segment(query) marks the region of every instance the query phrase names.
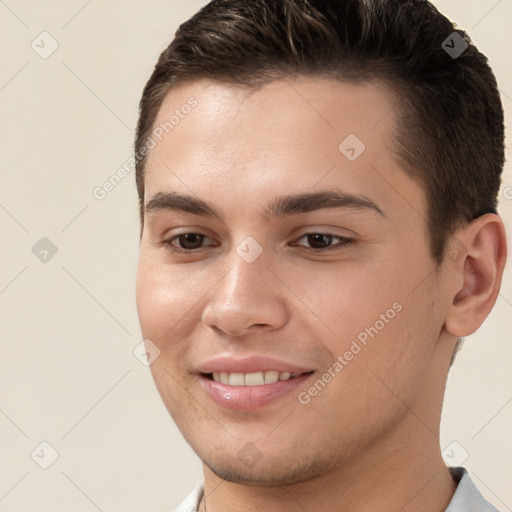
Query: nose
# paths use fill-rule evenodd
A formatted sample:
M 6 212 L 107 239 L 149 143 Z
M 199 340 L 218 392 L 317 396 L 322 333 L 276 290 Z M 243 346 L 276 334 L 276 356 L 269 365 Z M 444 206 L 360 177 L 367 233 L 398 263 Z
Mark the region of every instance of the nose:
M 204 308 L 202 318 L 203 323 L 211 328 L 215 328 L 230 336 L 242 336 L 256 330 L 275 330 L 285 325 L 288 319 L 288 310 L 286 306 L 286 289 L 269 268 L 267 259 L 262 255 L 249 264 L 234 252 L 228 272 L 224 277 L 214 288 L 209 301 Z

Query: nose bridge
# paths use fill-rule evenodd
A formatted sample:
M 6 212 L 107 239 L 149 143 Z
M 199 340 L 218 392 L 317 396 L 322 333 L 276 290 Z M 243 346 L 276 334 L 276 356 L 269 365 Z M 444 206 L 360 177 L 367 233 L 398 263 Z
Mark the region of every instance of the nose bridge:
M 218 301 L 236 299 L 241 308 L 244 303 L 247 306 L 250 302 L 255 301 L 261 296 L 269 298 L 270 293 L 268 280 L 273 276 L 266 267 L 269 263 L 267 255 L 262 250 L 258 255 L 254 246 L 251 246 L 251 242 L 241 242 L 232 252 L 229 258 L 229 269 L 227 274 L 220 284 L 218 292 Z
M 210 326 L 214 325 L 226 332 L 233 335 L 240 334 L 252 325 L 264 325 L 277 327 L 285 321 L 286 311 L 283 295 L 276 286 L 275 278 L 267 267 L 269 263 L 269 255 L 264 252 L 262 248 L 258 249 L 252 240 L 245 240 L 232 250 L 228 258 L 227 272 L 214 289 L 209 303 L 205 307 L 203 320 Z

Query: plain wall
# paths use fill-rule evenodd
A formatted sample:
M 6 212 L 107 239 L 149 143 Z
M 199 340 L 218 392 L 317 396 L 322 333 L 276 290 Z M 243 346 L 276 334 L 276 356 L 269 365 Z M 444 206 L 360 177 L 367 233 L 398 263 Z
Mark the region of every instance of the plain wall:
M 0 344 L 0 512 L 72 510 L 77 511 L 167 511 L 176 506 L 202 477 L 200 462 L 183 440 L 160 399 L 147 368 L 132 354 L 141 339 L 134 299 L 139 227 L 133 171 L 100 201 L 92 193 L 130 158 L 140 95 L 160 52 L 167 46 L 178 26 L 205 3 L 201 0 L 141 1 L 76 0 L 44 2 L 8 0 L 0 3 L 1 64 L 0 68 L 1 170 L 0 199 Z M 468 455 L 464 463 L 484 495 L 501 510 L 512 509 L 512 454 L 511 435 L 512 406 L 510 324 L 512 313 L 511 269 L 509 264 L 497 305 L 481 329 L 467 339 L 449 378 L 442 427 L 441 445 L 453 460 Z M 479 48 L 488 56 L 498 79 L 508 120 L 512 113 L 512 76 L 510 63 L 512 4 L 511 0 L 438 0 L 434 4 L 469 32 Z M 507 164 L 500 208 L 511 240 L 512 176 Z M 37 465 L 52 452 L 39 444 L 46 440 L 60 455 L 47 470 Z M 52 40 L 42 32 L 47 31 L 60 46 L 45 60 L 39 55 L 51 51 Z

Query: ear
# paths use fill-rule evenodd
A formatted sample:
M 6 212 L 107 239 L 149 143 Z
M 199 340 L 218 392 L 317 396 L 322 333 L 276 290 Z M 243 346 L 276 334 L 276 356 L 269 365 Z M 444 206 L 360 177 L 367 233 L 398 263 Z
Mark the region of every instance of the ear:
M 449 242 L 448 253 L 444 263 L 449 266 L 449 273 L 454 279 L 451 287 L 447 315 L 445 321 L 445 329 L 454 336 L 461 337 L 467 336 L 475 332 L 481 325 L 490 312 L 496 301 L 500 289 L 507 252 L 505 229 L 501 218 L 496 214 L 486 214 L 476 219 L 464 227 L 457 230 Z

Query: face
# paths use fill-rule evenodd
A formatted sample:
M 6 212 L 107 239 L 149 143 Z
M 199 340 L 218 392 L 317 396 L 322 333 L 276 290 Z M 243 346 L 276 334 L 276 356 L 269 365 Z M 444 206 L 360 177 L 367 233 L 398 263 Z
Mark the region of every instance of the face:
M 393 152 L 394 98 L 381 84 L 369 83 L 356 85 L 302 77 L 291 81 L 277 81 L 252 92 L 223 84 L 203 81 L 179 86 L 167 95 L 155 123 L 155 129 L 177 116 L 148 155 L 145 182 L 145 214 L 137 281 L 137 303 L 142 331 L 150 353 L 159 354 L 150 367 L 163 402 L 192 448 L 209 468 L 226 480 L 265 485 L 299 482 L 348 463 L 407 424 L 408 410 L 420 407 L 443 322 L 442 268 L 436 270 L 427 242 L 425 193 L 403 172 Z

